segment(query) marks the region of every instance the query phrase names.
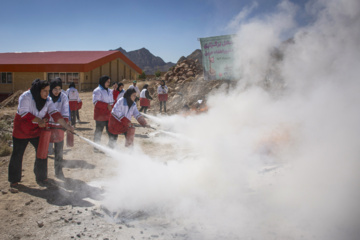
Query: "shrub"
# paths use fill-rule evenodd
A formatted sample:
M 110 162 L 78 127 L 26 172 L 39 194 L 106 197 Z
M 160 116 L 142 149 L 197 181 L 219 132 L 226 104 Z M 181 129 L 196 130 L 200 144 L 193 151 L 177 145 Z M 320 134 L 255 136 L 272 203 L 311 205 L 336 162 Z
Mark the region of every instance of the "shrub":
M 161 75 L 161 73 L 158 69 L 155 73 L 156 78 L 157 77 L 160 77 Z
M 146 79 L 146 75 L 144 71 L 139 75 L 139 79 Z

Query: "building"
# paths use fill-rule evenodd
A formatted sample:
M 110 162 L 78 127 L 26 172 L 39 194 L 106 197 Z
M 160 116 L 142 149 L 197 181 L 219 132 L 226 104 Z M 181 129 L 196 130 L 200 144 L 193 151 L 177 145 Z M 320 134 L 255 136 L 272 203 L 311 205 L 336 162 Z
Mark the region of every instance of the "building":
M 119 51 L 57 51 L 55 52 L 32 52 L 10 53 L 0 53 L 0 94 L 4 96 L 15 92 L 19 90 L 26 90 L 30 88 L 32 81 L 38 78 L 50 80 L 59 77 L 63 80 L 63 89 L 67 89 L 70 82 L 75 82 L 76 86 L 78 90 L 91 90 L 97 87 L 99 79 L 102 75 L 109 75 L 113 83 L 125 79 L 137 79 L 142 70 L 123 54 Z

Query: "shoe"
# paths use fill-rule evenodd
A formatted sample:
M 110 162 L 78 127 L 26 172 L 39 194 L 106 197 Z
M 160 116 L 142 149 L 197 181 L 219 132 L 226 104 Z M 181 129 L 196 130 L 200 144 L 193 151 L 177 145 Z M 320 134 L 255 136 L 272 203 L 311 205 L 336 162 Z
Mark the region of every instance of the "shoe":
M 19 184 L 17 183 L 19 182 L 12 182 L 14 183 L 10 183 L 10 188 L 17 188 Z
M 56 178 L 64 180 L 62 179 L 65 179 L 64 173 L 63 173 L 62 169 L 58 169 L 60 170 L 55 170 L 55 174 Z
M 48 179 L 44 179 L 46 180 L 37 180 L 37 184 L 40 186 L 45 187 L 50 189 L 50 188 L 54 189 L 57 188 L 56 184 L 52 181 Z

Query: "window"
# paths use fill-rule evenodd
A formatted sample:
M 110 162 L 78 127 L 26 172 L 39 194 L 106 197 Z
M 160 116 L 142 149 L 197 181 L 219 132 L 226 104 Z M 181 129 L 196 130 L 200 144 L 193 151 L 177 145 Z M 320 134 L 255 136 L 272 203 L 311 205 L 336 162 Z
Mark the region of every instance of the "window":
M 8 72 L 0 72 L 0 83 L 3 84 L 12 83 L 12 73 Z
M 48 80 L 51 80 L 56 78 L 59 77 L 61 78 L 63 83 L 68 84 L 72 83 L 70 82 L 75 82 L 73 83 L 78 84 L 80 81 L 79 73 L 48 73 Z

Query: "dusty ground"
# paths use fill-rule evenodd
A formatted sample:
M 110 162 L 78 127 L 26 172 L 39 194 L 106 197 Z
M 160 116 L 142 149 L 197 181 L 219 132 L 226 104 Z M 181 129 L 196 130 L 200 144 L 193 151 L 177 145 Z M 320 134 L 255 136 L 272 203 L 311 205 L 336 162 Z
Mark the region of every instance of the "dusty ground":
M 75 137 L 75 146 L 71 148 L 64 146 L 64 160 L 66 165 L 64 172 L 66 179 L 62 181 L 54 177 L 54 163 L 53 156 L 49 156 L 48 163 L 48 177 L 59 187 L 55 188 L 40 187 L 35 181 L 33 170 L 35 155 L 33 147 L 29 144 L 23 158 L 23 175 L 21 185 L 18 193 L 11 193 L 7 179 L 8 164 L 10 157 L 0 157 L 0 191 L 0 212 L 1 216 L 0 231 L 0 239 L 107 239 L 186 239 L 186 233 L 180 225 L 178 229 L 164 232 L 164 222 L 159 223 L 155 217 L 149 218 L 144 221 L 127 221 L 117 222 L 107 215 L 107 211 L 101 208 L 100 202 L 104 189 L 88 185 L 92 181 L 100 180 L 112 174 L 110 166 L 104 166 L 104 161 L 111 163 L 111 159 L 102 153 L 93 153 L 93 147 L 80 138 Z M 93 118 L 92 92 L 79 93 L 83 103 L 83 107 L 80 111 L 80 118 L 82 122 L 76 126 L 76 131 L 81 135 L 92 140 L 95 126 Z M 140 145 L 146 154 L 161 154 L 149 140 L 148 135 L 152 130 L 138 127 L 136 131 L 135 144 Z M 2 109 L 2 113 L 15 114 L 16 107 Z M 124 136 L 119 136 L 118 142 L 119 146 L 124 146 Z M 104 130 L 102 143 L 107 144 L 107 136 Z M 144 216 L 136 216 L 136 218 L 140 219 Z

